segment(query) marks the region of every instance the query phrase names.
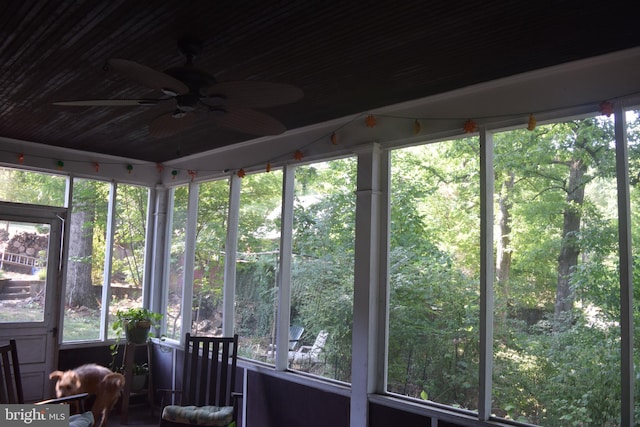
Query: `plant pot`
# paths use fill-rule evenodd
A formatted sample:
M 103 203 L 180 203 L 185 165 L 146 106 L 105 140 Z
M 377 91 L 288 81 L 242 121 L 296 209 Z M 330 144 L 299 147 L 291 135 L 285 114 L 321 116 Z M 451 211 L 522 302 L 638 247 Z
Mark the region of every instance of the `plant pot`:
M 134 391 L 138 391 L 143 389 L 145 385 L 147 375 L 145 374 L 139 374 L 141 375 L 136 375 L 132 376 L 131 383 L 131 390 Z
M 125 337 L 128 343 L 140 344 L 144 344 L 148 338 L 151 325 L 150 321 L 138 321 L 131 324 L 125 321 L 124 327 L 125 333 Z

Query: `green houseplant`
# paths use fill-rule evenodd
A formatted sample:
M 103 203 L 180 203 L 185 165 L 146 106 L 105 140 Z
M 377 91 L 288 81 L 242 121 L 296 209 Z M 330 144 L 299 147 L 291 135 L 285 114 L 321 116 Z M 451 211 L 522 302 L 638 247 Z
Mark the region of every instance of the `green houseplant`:
M 127 343 L 144 344 L 147 340 L 150 334 L 151 327 L 158 327 L 162 319 L 162 315 L 142 307 L 123 309 L 116 312 L 115 319 L 112 325 L 112 329 L 116 332 L 115 343 L 110 346 L 111 354 L 112 358 L 110 366 L 113 371 L 117 370 L 115 363 L 123 332 Z M 118 371 L 122 371 L 122 366 Z
M 138 391 L 143 389 L 145 385 L 147 377 L 149 373 L 149 367 L 147 362 L 142 364 L 134 364 L 132 371 L 132 375 L 131 390 L 134 391 Z
M 141 344 L 147 341 L 151 327 L 158 327 L 162 318 L 161 314 L 153 312 L 145 308 L 129 308 L 125 310 L 118 310 L 116 313 L 116 319 L 113 323 L 112 327 L 116 334 L 116 341 L 118 344 L 123 331 L 128 343 L 132 343 Z

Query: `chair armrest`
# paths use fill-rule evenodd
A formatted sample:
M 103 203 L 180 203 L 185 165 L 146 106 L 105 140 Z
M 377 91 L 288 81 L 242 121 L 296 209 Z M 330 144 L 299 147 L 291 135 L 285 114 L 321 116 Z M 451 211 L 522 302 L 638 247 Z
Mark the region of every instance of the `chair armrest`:
M 90 395 L 87 393 L 83 393 L 79 394 L 68 396 L 41 401 L 34 403 L 37 405 L 49 404 L 53 404 L 66 403 L 72 401 L 81 400 L 86 398 Z
M 35 403 L 36 405 L 55 404 L 61 404 L 70 403 L 74 402 L 78 404 L 77 412 L 81 413 L 84 412 L 84 401 L 89 395 L 87 392 L 78 394 L 56 398 L 40 401 Z
M 238 411 L 238 400 L 243 398 L 243 393 L 239 392 L 232 392 L 231 395 L 232 399 L 233 413 L 233 419 L 237 421 Z
M 160 392 L 174 394 L 181 394 L 182 392 L 182 390 L 172 389 L 157 389 L 158 392 Z
M 178 396 L 182 394 L 182 390 L 172 389 L 158 389 L 157 392 L 161 392 L 162 394 L 160 405 L 161 410 L 166 406 L 165 403 L 165 399 L 167 395 L 178 395 Z M 179 401 L 181 398 L 180 396 Z

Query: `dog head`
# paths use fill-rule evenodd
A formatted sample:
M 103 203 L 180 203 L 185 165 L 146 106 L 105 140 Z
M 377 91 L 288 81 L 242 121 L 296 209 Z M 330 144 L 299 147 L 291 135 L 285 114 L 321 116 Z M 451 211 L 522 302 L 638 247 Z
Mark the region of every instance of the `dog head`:
M 60 371 L 58 370 L 53 372 L 48 376 L 52 380 L 56 380 L 56 384 L 55 388 L 57 397 L 62 397 L 77 394 L 81 386 L 81 382 L 78 376 L 75 372 L 71 371 Z

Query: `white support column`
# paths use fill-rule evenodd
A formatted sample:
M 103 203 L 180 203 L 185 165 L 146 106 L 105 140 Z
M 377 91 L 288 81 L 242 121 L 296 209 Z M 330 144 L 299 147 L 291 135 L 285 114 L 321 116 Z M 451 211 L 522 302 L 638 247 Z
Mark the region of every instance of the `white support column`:
M 492 135 L 484 129 L 480 129 L 480 136 L 480 311 L 479 388 L 479 398 L 478 411 L 480 420 L 488 420 L 491 415 L 491 400 L 493 357 L 493 318 L 494 296 L 493 286 L 494 274 L 493 243 L 493 197 L 494 193 L 493 140 Z
M 378 275 L 377 325 L 375 325 L 376 343 L 376 370 L 374 383 L 372 384 L 374 392 L 382 394 L 386 392 L 388 373 L 387 368 L 389 328 L 389 307 L 390 291 L 389 280 L 390 220 L 391 169 L 390 152 L 386 151 L 381 153 L 379 178 L 380 186 L 380 197 L 378 229 L 379 244 Z
M 378 306 L 380 242 L 379 238 L 380 222 L 380 172 L 381 152 L 378 144 L 372 144 L 356 150 L 358 157 L 356 203 L 354 293 L 352 344 L 352 391 L 350 409 L 350 427 L 368 427 L 368 394 L 375 392 L 377 371 L 376 356 L 378 348 L 376 330 L 378 323 Z
M 151 299 L 152 293 L 152 283 L 151 281 L 153 266 L 152 262 L 153 258 L 151 255 L 154 248 L 155 223 L 154 218 L 156 196 L 156 192 L 155 188 L 150 188 L 147 197 L 147 209 L 146 222 L 147 226 L 145 232 L 145 244 L 143 264 L 142 296 L 143 306 L 147 307 L 154 311 L 160 312 L 153 304 Z
M 57 326 L 59 331 L 64 331 L 65 296 L 67 283 L 68 257 L 68 252 L 70 231 L 71 215 L 74 186 L 73 176 L 66 176 L 65 201 L 65 207 L 66 211 L 64 214 L 62 230 L 62 239 L 60 263 L 59 269 L 60 273 L 59 280 L 60 294 L 58 310 L 58 322 Z M 58 344 L 61 344 L 63 340 L 63 333 L 58 333 L 57 340 Z
M 633 272 L 631 226 L 628 159 L 625 112 L 618 103 L 615 107 L 616 172 L 617 178 L 619 233 L 620 295 L 621 357 L 621 426 L 629 427 L 634 425 L 634 379 L 635 375 L 633 361 Z
M 237 254 L 238 238 L 239 215 L 241 180 L 236 174 L 232 174 L 230 178 L 230 189 L 227 228 L 227 234 L 225 248 L 225 267 L 224 278 L 223 301 L 223 326 L 222 331 L 224 336 L 232 336 L 234 332 L 234 310 Z
M 150 286 L 149 307 L 154 311 L 161 313 L 165 310 L 164 303 L 166 299 L 168 283 L 165 273 L 168 261 L 170 250 L 167 243 L 167 236 L 169 200 L 168 196 L 169 192 L 167 188 L 158 186 L 151 192 L 150 215 L 151 220 L 149 224 L 148 228 L 154 230 L 147 235 L 153 235 L 150 249 L 148 247 L 149 261 L 144 265 L 150 265 L 150 276 L 146 282 Z
M 288 350 L 289 344 L 288 337 L 288 333 L 290 321 L 291 287 L 292 242 L 295 174 L 296 166 L 289 165 L 284 168 L 283 187 L 283 193 L 281 217 L 281 236 L 280 245 L 278 307 L 276 331 L 276 348 L 277 350 L 275 364 L 277 370 L 286 370 L 288 365 Z
M 108 206 L 105 245 L 105 257 L 103 267 L 104 276 L 103 277 L 102 297 L 101 330 L 101 339 L 106 339 L 108 336 L 108 316 L 111 291 L 110 287 L 112 271 L 112 259 L 115 228 L 115 214 L 117 194 L 117 184 L 111 182 Z
M 188 198 L 187 219 L 185 237 L 183 282 L 181 311 L 182 321 L 181 331 L 183 335 L 188 331 L 191 331 L 193 306 L 194 265 L 195 261 L 195 252 L 197 221 L 197 216 L 199 193 L 199 183 L 190 182 L 188 189 Z
M 171 259 L 172 227 L 174 218 L 175 188 L 168 191 L 166 197 L 166 222 L 164 228 L 164 242 L 158 242 L 158 244 L 162 244 L 163 251 L 162 268 L 162 272 L 158 272 L 154 271 L 154 274 L 161 274 L 161 276 L 155 276 L 162 281 L 162 288 L 159 297 L 161 301 L 163 313 L 165 317 L 165 324 L 162 328 L 166 328 L 169 294 L 170 280 L 168 276 L 171 269 L 170 263 Z M 158 208 L 159 212 L 163 208 Z

